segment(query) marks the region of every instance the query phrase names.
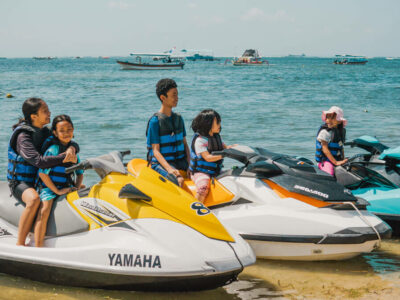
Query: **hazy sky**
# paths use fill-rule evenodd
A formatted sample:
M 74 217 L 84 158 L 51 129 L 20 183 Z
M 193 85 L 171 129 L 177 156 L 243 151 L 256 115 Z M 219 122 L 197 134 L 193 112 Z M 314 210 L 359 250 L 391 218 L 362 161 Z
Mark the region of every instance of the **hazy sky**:
M 232 0 L 228 1 L 210 0 L 167 0 L 161 1 L 141 0 L 0 0 L 0 57 L 65 56 L 127 56 L 131 52 L 157 52 L 167 50 L 172 47 L 192 49 L 210 49 L 218 56 L 239 56 L 245 48 L 257 48 L 263 56 L 271 56 L 306 53 L 306 55 L 329 56 L 336 54 L 347 54 L 374 56 L 400 56 L 400 0 L 338 0 L 334 1 L 316 0 L 246 0 Z

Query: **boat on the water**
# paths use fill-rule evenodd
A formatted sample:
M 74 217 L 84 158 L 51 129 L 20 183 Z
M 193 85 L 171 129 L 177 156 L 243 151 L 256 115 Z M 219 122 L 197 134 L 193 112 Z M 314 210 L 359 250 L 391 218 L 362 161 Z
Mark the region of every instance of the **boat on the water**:
M 131 53 L 130 55 L 134 57 L 134 62 L 122 61 L 117 60 L 117 63 L 120 64 L 123 70 L 160 70 L 179 69 L 183 69 L 185 63 L 179 58 L 173 58 L 170 54 L 160 53 Z
M 46 57 L 33 57 L 33 59 L 38 60 L 50 60 L 55 59 L 58 57 L 53 57 L 50 56 Z
M 343 55 L 342 55 L 335 55 L 335 58 L 333 62 L 334 64 L 351 65 L 362 65 L 367 63 L 368 61 L 366 57 L 364 56 Z
M 269 64 L 267 60 L 262 60 L 261 56 L 259 54 L 258 50 L 252 49 L 247 49 L 242 55 L 242 56 L 231 61 L 234 66 L 239 66 L 258 65 L 262 65 Z

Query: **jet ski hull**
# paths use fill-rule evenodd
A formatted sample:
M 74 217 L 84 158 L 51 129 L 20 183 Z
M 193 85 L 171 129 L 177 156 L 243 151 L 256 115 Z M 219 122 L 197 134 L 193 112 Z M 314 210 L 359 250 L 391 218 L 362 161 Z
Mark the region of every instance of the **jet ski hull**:
M 69 236 L 49 238 L 45 239 L 45 247 L 41 248 L 15 246 L 17 229 L 4 221 L 0 222 L 0 227 L 2 234 L 0 241 L 0 272 L 43 282 L 63 285 L 96 288 L 163 291 L 168 290 L 195 290 L 210 289 L 227 284 L 234 280 L 244 267 L 255 262 L 255 257 L 249 245 L 243 241 L 241 237 L 235 234 L 236 243 L 232 243 L 205 238 L 202 234 L 181 224 L 165 220 L 140 219 L 122 222 L 116 227 L 107 227 Z M 157 236 L 156 241 L 152 238 Z
M 231 202 L 213 209 L 214 214 L 226 225 L 237 231 L 250 245 L 258 258 L 263 258 L 281 260 L 305 260 L 309 261 L 330 260 L 341 260 L 350 258 L 365 252 L 370 252 L 379 246 L 379 239 L 375 231 L 369 226 L 372 225 L 379 234 L 381 239 L 391 237 L 390 227 L 365 209 L 356 210 L 349 206 L 344 209 L 335 209 L 327 207 L 319 208 L 294 198 L 281 198 L 272 190 L 258 179 L 249 177 L 237 177 L 225 176 L 218 181 L 235 194 L 235 198 Z
M 183 274 L 175 276 L 149 276 L 129 275 L 104 272 L 97 272 L 66 268 L 19 261 L 12 261 L 5 259 L 0 259 L 0 268 L 3 273 L 22 277 L 37 281 L 54 284 L 91 288 L 135 290 L 144 291 L 187 291 L 213 289 L 228 284 L 236 279 L 241 270 L 238 270 L 206 275 Z
M 364 252 L 371 252 L 377 245 L 377 241 L 372 241 L 366 242 L 360 245 L 336 244 L 338 245 L 321 245 L 309 243 L 266 242 L 250 240 L 246 239 L 246 240 L 251 246 L 257 257 L 257 258 L 279 260 L 313 261 L 336 260 L 344 260 L 352 258 L 359 255 Z

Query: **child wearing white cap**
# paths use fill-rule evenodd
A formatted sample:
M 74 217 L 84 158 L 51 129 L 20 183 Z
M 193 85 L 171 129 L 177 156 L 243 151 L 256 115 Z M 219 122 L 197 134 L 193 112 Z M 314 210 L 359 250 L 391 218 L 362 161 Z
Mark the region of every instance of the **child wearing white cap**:
M 323 111 L 322 116 L 324 123 L 320 128 L 317 135 L 316 146 L 316 159 L 319 169 L 333 176 L 335 173 L 335 166 L 341 166 L 349 160 L 345 159 L 343 146 L 345 141 L 346 130 L 345 128 L 347 121 L 343 116 L 343 110 L 337 106 L 333 106 L 327 111 Z

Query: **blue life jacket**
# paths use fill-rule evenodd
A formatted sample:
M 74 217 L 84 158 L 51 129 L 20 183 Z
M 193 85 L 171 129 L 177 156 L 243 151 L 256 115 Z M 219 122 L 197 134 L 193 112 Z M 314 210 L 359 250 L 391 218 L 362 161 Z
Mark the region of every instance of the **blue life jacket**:
M 64 164 L 60 165 L 50 168 L 49 176 L 51 180 L 58 189 L 60 189 L 73 186 L 74 182 L 72 178 L 72 174 L 66 174 L 65 169 L 73 165 L 72 163 L 62 163 Z M 53 137 L 51 141 L 52 142 L 48 141 L 48 145 L 47 143 L 48 148 L 53 145 L 55 145 L 59 147 L 58 153 L 62 153 L 66 151 L 70 145 L 65 146 L 60 143 L 58 139 Z M 44 183 L 44 182 L 40 180 L 40 187 L 43 188 L 47 187 Z
M 8 162 L 7 177 L 8 181 L 13 182 L 18 182 L 25 181 L 23 182 L 34 184 L 36 179 L 38 169 L 27 162 L 17 153 L 16 149 L 16 145 L 18 136 L 21 132 L 25 132 L 31 135 L 34 147 L 38 150 L 43 142 L 43 133 L 41 129 L 22 123 L 15 128 L 9 142 L 8 149 Z
M 175 162 L 182 159 L 186 159 L 186 155 L 183 141 L 184 123 L 182 117 L 177 113 L 172 112 L 171 119 L 163 113 L 157 112 L 152 116 L 157 116 L 159 124 L 160 148 L 160 152 L 163 156 L 167 162 Z M 151 145 L 147 145 L 148 151 L 147 157 L 148 161 L 154 164 L 158 164 L 157 160 L 154 156 L 153 151 Z M 146 131 L 146 137 L 148 134 L 148 132 L 150 120 L 149 119 Z
M 223 159 L 215 162 L 209 162 L 203 159 L 203 158 L 200 154 L 198 155 L 196 154 L 194 145 L 196 140 L 200 135 L 197 133 L 195 133 L 191 145 L 190 154 L 191 156 L 189 170 L 193 173 L 200 172 L 208 174 L 213 177 L 217 176 L 220 172 L 222 168 Z M 207 149 L 210 154 L 214 151 L 219 151 L 223 150 L 223 146 L 221 138 L 219 134 L 215 134 L 212 136 L 207 136 L 208 141 L 208 145 Z
M 323 124 L 319 129 L 317 135 L 324 129 L 328 131 L 332 131 L 332 139 L 328 144 L 328 148 L 335 160 L 339 161 L 344 159 L 343 154 L 343 147 L 345 140 L 346 131 L 344 127 L 338 128 L 328 128 L 327 124 Z M 315 158 L 317 162 L 323 162 L 329 160 L 323 152 L 322 149 L 322 144 L 316 139 L 316 149 Z

